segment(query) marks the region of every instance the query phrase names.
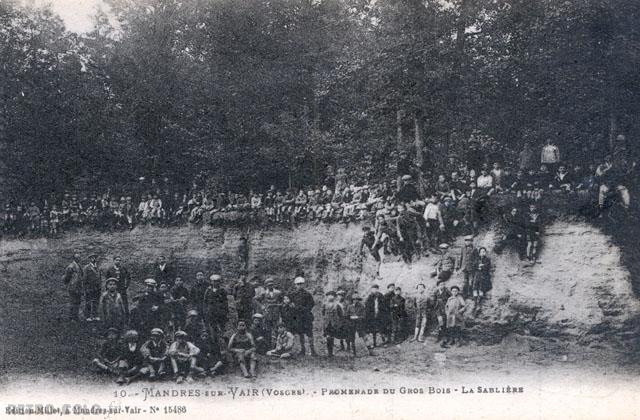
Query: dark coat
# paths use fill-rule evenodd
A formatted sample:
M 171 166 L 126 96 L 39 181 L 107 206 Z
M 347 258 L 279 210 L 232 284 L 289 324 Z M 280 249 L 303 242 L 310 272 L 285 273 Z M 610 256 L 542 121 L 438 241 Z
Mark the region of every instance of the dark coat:
M 227 292 L 222 288 L 214 290 L 214 289 L 210 287 L 205 291 L 203 307 L 204 313 L 204 317 L 207 322 L 211 324 L 225 324 L 228 319 L 228 314 L 229 310 Z
M 118 279 L 117 287 L 119 292 L 121 293 L 129 288 L 130 281 L 130 277 L 128 272 L 126 268 L 122 266 L 116 267 L 113 265 L 107 269 L 106 274 L 106 278 L 114 278 Z
M 164 282 L 170 287 L 172 287 L 175 281 L 176 271 L 174 267 L 166 262 L 164 269 L 161 269 L 159 264 L 155 264 L 152 271 L 152 278 L 155 279 L 158 285 Z
M 101 290 L 102 285 L 101 280 L 101 274 L 98 267 L 91 264 L 86 264 L 83 270 L 84 274 L 84 290 L 86 294 L 99 294 Z

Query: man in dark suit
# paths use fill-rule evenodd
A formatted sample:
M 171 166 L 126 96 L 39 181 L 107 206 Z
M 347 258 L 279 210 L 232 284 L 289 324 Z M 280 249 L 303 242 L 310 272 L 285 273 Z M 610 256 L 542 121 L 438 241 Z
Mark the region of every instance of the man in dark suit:
M 176 275 L 176 271 L 172 265 L 168 263 L 165 256 L 161 255 L 154 266 L 151 275 L 152 278 L 155 279 L 158 284 L 165 283 L 171 288 L 174 284 Z
M 66 267 L 63 279 L 70 297 L 69 316 L 69 320 L 74 321 L 79 321 L 79 309 L 82 297 L 83 281 L 83 270 L 79 263 L 80 257 L 79 253 L 76 251 L 73 256 L 73 261 Z
M 373 347 L 377 347 L 377 334 L 380 333 L 384 341 L 386 330 L 385 332 L 388 316 L 388 306 L 384 295 L 379 290 L 379 286 L 374 284 L 371 288 L 371 291 L 365 302 L 365 321 L 367 332 L 372 334 L 373 343 Z
M 89 257 L 89 263 L 84 266 L 84 284 L 85 306 L 85 317 L 88 322 L 94 321 L 98 321 L 99 319 L 97 310 L 101 293 L 101 274 L 97 264 L 97 255 L 92 253 Z
M 221 337 L 224 333 L 229 311 L 227 291 L 222 286 L 222 280 L 221 276 L 217 274 L 213 274 L 210 278 L 211 285 L 206 290 L 204 296 L 204 301 L 203 305 L 204 309 L 204 317 L 207 325 L 211 327 L 212 331 L 217 337 Z
M 122 260 L 120 256 L 114 256 L 114 264 L 107 270 L 106 275 L 107 278 L 116 278 L 118 281 L 118 291 L 121 295 L 127 319 L 128 319 L 129 310 L 128 299 L 128 290 L 130 282 L 130 278 L 129 274 L 127 270 L 122 264 Z

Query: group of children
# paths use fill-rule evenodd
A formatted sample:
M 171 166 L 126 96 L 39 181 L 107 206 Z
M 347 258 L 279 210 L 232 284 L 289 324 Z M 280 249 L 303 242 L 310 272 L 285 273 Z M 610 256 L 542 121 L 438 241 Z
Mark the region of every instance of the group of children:
M 391 244 L 384 248 L 409 260 L 417 253 L 410 240 L 393 242 L 393 230 L 399 238 L 417 236 L 421 249 L 427 244 L 434 246 L 455 236 L 477 231 L 478 224 L 492 218 L 489 197 L 496 194 L 512 194 L 527 204 L 540 201 L 549 192 L 566 192 L 583 191 L 597 196 L 598 207 L 602 208 L 610 195 L 619 195 L 623 206 L 628 207 L 630 203 L 628 185 L 636 165 L 619 158 L 622 152 L 598 162 L 568 164 L 561 159 L 559 148 L 548 140 L 538 157 L 528 142 L 517 159 L 508 159 L 498 144 L 494 142 L 484 150 L 472 141 L 463 160 L 449 157 L 433 167 L 417 169 L 406 152 L 402 153 L 396 166 L 397 181 L 390 176 L 375 182 L 360 180 L 350 183 L 344 169 L 329 177 L 324 185 L 294 189 L 279 190 L 274 185 L 264 192 L 232 193 L 211 193 L 195 184 L 188 193 L 172 192 L 168 180 L 161 186 L 153 182 L 119 194 L 109 191 L 101 195 L 81 195 L 66 193 L 61 197 L 50 197 L 46 200 L 12 203 L 6 203 L 0 210 L 0 236 L 56 235 L 65 230 L 86 226 L 103 230 L 130 229 L 139 224 L 172 225 L 186 222 L 215 224 L 238 223 L 280 224 L 291 226 L 304 221 L 334 223 L 338 222 L 373 221 L 378 238 L 384 233 L 391 236 Z M 406 211 L 411 215 L 418 215 L 416 223 L 409 217 L 399 217 Z

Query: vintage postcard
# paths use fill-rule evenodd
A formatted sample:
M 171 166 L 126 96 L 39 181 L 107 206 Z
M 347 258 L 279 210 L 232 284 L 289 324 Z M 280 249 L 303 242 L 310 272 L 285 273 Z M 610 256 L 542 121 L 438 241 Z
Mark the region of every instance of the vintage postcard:
M 292 419 L 631 419 L 640 417 L 640 215 L 637 161 L 640 157 L 640 2 L 625 0 L 0 0 L 0 418 L 144 419 L 149 418 Z

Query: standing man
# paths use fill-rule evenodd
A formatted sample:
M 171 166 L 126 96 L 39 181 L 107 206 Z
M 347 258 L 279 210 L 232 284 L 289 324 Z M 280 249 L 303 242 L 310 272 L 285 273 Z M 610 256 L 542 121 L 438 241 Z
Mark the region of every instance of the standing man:
M 313 356 L 317 356 L 314 345 L 313 328 L 314 314 L 313 316 L 312 310 L 315 304 L 314 298 L 304 287 L 306 281 L 304 277 L 299 276 L 294 279 L 294 287 L 288 294 L 293 304 L 298 308 L 300 318 L 300 331 L 299 335 L 300 339 L 301 350 L 300 355 L 306 355 L 305 340 L 305 335 L 308 337 L 311 354 Z
M 238 316 L 238 318 L 248 322 L 251 320 L 253 307 L 253 301 L 255 294 L 255 287 L 246 281 L 246 276 L 242 274 L 234 288 L 234 299 Z
M 164 255 L 160 255 L 154 267 L 152 274 L 152 278 L 154 278 L 158 284 L 166 283 L 170 288 L 173 287 L 175 279 L 175 269 L 171 265 L 167 263 L 166 257 Z
M 122 265 L 122 261 L 120 256 L 114 256 L 114 264 L 107 270 L 106 275 L 107 278 L 114 278 L 118 280 L 117 287 L 118 285 L 118 292 L 120 293 L 125 310 L 127 320 L 129 315 L 128 294 L 128 290 L 130 281 L 130 277 L 128 272 L 126 268 Z
M 92 253 L 89 257 L 89 263 L 83 268 L 84 276 L 85 314 L 86 319 L 88 322 L 101 320 L 98 316 L 98 307 L 101 294 L 101 274 L 97 265 L 97 255 Z
M 267 335 L 266 339 L 270 350 L 272 347 L 272 337 L 275 331 L 275 329 L 280 319 L 280 307 L 282 300 L 282 292 L 274 286 L 274 280 L 268 277 L 265 281 L 265 285 L 266 289 L 262 297 L 262 301 L 264 306 L 264 325 Z
M 470 283 L 473 278 L 476 265 L 475 263 L 478 257 L 478 252 L 473 243 L 473 235 L 468 235 L 464 237 L 464 246 L 461 248 L 460 255 L 457 266 L 457 271 L 462 270 L 464 278 L 464 282 L 462 294 L 463 297 L 469 297 L 471 293 Z
M 557 168 L 557 166 L 560 161 L 560 153 L 559 148 L 555 145 L 551 139 L 548 139 L 542 149 L 541 154 L 541 164 L 546 165 L 553 173 Z
M 386 319 L 385 310 L 385 297 L 380 293 L 378 285 L 375 284 L 371 286 L 370 293 L 365 302 L 365 323 L 367 332 L 372 334 L 373 347 L 377 347 L 377 334 L 380 333 L 383 340 L 384 341 Z
M 196 281 L 190 291 L 190 296 L 189 301 L 190 305 L 190 309 L 196 310 L 200 314 L 204 314 L 204 297 L 205 293 L 209 286 L 209 284 L 205 278 L 204 274 L 201 270 L 196 273 Z
M 76 251 L 73 256 L 73 261 L 66 267 L 63 279 L 70 297 L 69 316 L 69 321 L 79 321 L 79 308 L 81 303 L 83 288 L 83 270 L 79 263 L 80 259 L 80 254 Z
M 204 294 L 204 300 L 203 304 L 204 308 L 204 319 L 212 331 L 211 335 L 217 337 L 222 337 L 225 330 L 226 323 L 228 319 L 228 314 L 229 310 L 228 305 L 228 298 L 227 293 L 222 286 L 222 278 L 219 274 L 214 274 L 210 276 L 211 285 L 206 290 Z

